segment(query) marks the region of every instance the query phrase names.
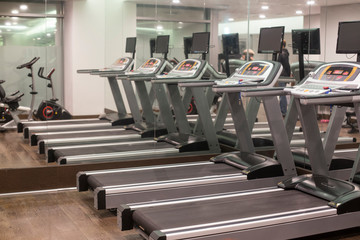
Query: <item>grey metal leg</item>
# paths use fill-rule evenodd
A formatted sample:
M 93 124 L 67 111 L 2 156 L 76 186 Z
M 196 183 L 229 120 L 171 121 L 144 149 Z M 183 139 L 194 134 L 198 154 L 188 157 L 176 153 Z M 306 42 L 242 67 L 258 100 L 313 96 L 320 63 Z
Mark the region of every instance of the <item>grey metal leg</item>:
M 290 144 L 286 135 L 287 135 L 278 100 L 276 96 L 272 96 L 270 97 L 263 97 L 263 102 L 265 110 L 270 129 L 271 134 L 278 160 L 282 166 L 285 176 L 295 176 L 296 174 L 295 166 L 292 153 L 290 149 Z
M 209 110 L 209 99 L 204 93 L 204 89 L 201 87 L 193 87 L 191 89 L 194 95 L 197 106 L 199 117 L 205 138 L 206 138 L 209 146 L 210 152 L 220 152 L 220 148 L 219 144 L 215 130 L 214 125 L 212 121 L 211 114 Z
M 251 97 L 247 107 L 246 109 L 246 113 L 248 124 L 250 131 L 251 132 L 252 132 L 254 125 L 256 121 L 256 119 L 260 106 L 261 102 L 261 98 Z
M 212 88 L 207 87 L 206 89 L 202 88 L 200 89 L 204 92 L 202 94 L 204 95 L 205 93 L 207 101 L 207 105 L 202 107 L 204 107 L 209 111 L 209 115 L 210 113 L 210 107 L 213 101 L 215 94 L 212 90 Z M 196 122 L 193 132 L 196 135 L 203 135 L 204 131 L 204 126 L 202 125 L 202 121 L 200 121 L 200 115 L 199 115 Z M 199 106 L 195 98 L 195 104 L 197 107 L 198 110 L 198 106 Z M 210 117 L 211 121 L 212 121 L 211 115 Z M 192 87 L 192 92 L 194 93 Z M 201 109 L 202 106 L 200 106 Z M 199 113 L 199 110 L 198 111 Z
M 160 116 L 168 131 L 168 133 L 173 133 L 177 131 L 173 117 L 171 109 L 169 102 L 169 100 L 167 97 L 164 84 L 153 84 L 153 88 L 155 92 L 156 97 L 158 101 L 160 112 Z
M 188 121 L 186 117 L 186 112 L 187 112 L 182 101 L 179 90 L 177 84 L 167 84 L 167 86 L 169 94 L 172 104 L 173 108 L 176 118 L 176 122 L 178 126 L 180 134 L 181 133 L 186 134 L 190 134 L 191 132 L 190 126 Z
M 108 77 L 108 81 L 113 95 L 117 110 L 119 114 L 125 114 L 127 113 L 126 110 L 122 97 L 118 83 L 116 77 Z
M 186 110 L 187 110 L 191 102 L 192 96 L 193 96 L 191 90 L 187 88 L 186 88 L 182 98 L 183 104 Z
M 143 117 L 146 119 L 152 119 L 154 118 L 154 114 L 152 108 L 146 86 L 144 81 L 135 81 L 135 84 L 137 91 L 141 104 L 143 113 Z
M 298 111 L 296 107 L 296 105 L 294 101 L 294 97 L 292 95 L 288 106 L 288 110 L 285 119 L 285 125 L 288 138 L 289 142 L 290 142 L 293 136 L 294 131 L 298 118 Z
M 251 134 L 246 117 L 245 111 L 241 100 L 239 100 L 239 93 L 229 93 L 228 96 L 228 103 L 230 107 L 231 111 L 232 118 L 234 122 L 235 129 L 238 141 L 237 142 L 236 148 L 237 148 L 241 151 L 245 152 L 254 153 L 255 151 L 251 136 Z
M 356 158 L 354 162 L 354 163 L 350 177 L 349 181 L 350 180 L 352 182 L 354 178 L 354 177 L 360 170 L 360 163 L 359 165 L 360 157 L 360 147 L 359 147 Z M 356 116 L 358 124 L 360 121 L 360 103 L 354 103 L 354 109 Z
M 346 110 L 346 107 L 342 107 L 334 106 L 332 112 L 331 116 L 326 132 L 323 143 L 326 161 L 329 167 L 331 163 L 334 151 L 335 151 L 336 145 L 344 118 Z
M 296 98 L 295 100 L 297 109 L 298 109 L 300 119 L 302 126 L 305 139 L 305 143 L 308 151 L 309 158 L 311 165 L 313 174 L 318 175 L 328 176 L 328 168 L 326 160 L 322 142 L 318 125 L 317 120 L 316 105 L 300 105 L 300 99 Z
M 224 124 L 225 124 L 227 115 L 229 111 L 228 99 L 228 95 L 227 93 L 223 93 L 222 97 L 222 101 L 220 103 L 215 120 L 215 128 L 216 132 L 223 130 Z
M 153 85 L 151 85 L 151 86 L 148 93 L 151 106 L 152 104 L 152 107 L 156 99 L 155 95 L 155 91 Z
M 133 118 L 135 123 L 135 124 L 139 124 L 143 122 L 139 107 L 134 91 L 131 81 L 125 79 L 121 81 L 124 88 L 127 99 L 129 103 L 129 107 Z

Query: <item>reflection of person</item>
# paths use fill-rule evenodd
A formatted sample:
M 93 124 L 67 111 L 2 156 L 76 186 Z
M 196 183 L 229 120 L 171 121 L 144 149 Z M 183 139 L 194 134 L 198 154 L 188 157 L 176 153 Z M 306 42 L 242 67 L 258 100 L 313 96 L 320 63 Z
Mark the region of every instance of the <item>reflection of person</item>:
M 254 51 L 251 49 L 245 49 L 242 54 L 241 59 L 242 60 L 248 60 L 247 58 L 247 54 L 249 51 L 249 60 L 252 61 L 254 60 Z
M 281 75 L 282 76 L 290 77 L 291 71 L 289 61 L 289 53 L 287 49 L 286 48 L 286 42 L 287 41 L 283 40 L 283 45 L 282 52 L 279 54 L 278 61 L 282 64 L 283 68 Z M 287 112 L 287 100 L 285 95 L 281 96 L 280 97 L 280 106 L 282 115 L 285 116 Z M 285 87 L 287 83 L 283 82 L 279 82 L 278 86 L 283 87 Z

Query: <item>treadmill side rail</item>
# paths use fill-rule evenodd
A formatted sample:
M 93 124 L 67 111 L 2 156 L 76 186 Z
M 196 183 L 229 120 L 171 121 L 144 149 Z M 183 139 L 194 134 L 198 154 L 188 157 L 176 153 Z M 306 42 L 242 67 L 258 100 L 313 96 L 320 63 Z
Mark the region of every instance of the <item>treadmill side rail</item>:
M 218 156 L 211 158 L 211 161 L 218 163 L 225 163 L 242 170 L 242 173 L 246 174 L 248 180 L 252 179 L 272 177 L 280 176 L 284 175 L 282 168 L 278 161 L 277 161 L 272 158 L 257 154 L 253 153 L 239 152 L 233 152 L 229 153 L 225 153 Z
M 345 181 L 319 175 L 304 175 L 288 179 L 279 183 L 278 186 L 287 189 L 296 189 L 309 194 L 329 201 L 328 205 L 332 207 L 337 209 L 337 214 L 342 214 L 352 212 L 360 211 L 360 196 L 359 187 L 355 184 Z

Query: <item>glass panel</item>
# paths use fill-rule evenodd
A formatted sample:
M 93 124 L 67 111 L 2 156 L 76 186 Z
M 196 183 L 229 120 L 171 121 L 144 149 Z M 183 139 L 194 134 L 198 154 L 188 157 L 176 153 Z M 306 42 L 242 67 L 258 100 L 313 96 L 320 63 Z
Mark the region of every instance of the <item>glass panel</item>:
M 0 1 L 0 79 L 5 81 L 2 85 L 6 92 L 7 96 L 17 91 L 23 95 L 19 103 L 22 114 L 21 118 L 25 118 L 29 115 L 32 116 L 32 111 L 37 110 L 42 100 L 47 100 L 52 98 L 51 89 L 47 87 L 48 81 L 40 78 L 37 71 L 44 66 L 44 76 L 53 68 L 57 69 L 52 76 L 54 80 L 55 96 L 63 103 L 63 73 L 62 58 L 63 54 L 62 31 L 62 18 L 58 16 L 50 17 L 48 15 L 58 14 L 62 14 L 62 3 L 55 1 L 46 5 L 44 1 Z M 40 58 L 32 67 L 32 77 L 30 75 L 31 69 L 25 67 L 21 68 L 16 68 L 36 57 Z M 29 86 L 34 86 L 33 91 Z M 30 108 L 33 101 L 33 109 Z M 31 81 L 33 76 L 34 84 Z M 6 129 L 10 128 L 6 124 Z M 29 163 L 30 165 L 35 163 Z
M 323 57 L 326 62 L 339 61 L 356 61 L 356 54 L 337 54 L 336 50 L 338 31 L 339 22 L 359 21 L 358 12 L 360 8 L 360 3 L 357 1 L 351 1 L 329 0 L 320 1 L 322 4 L 320 15 L 321 19 L 321 31 L 322 42 L 324 47 L 324 51 L 322 53 Z
M 50 14 L 61 14 L 63 13 L 62 8 L 62 4 L 59 4 L 59 1 L 53 0 L 46 0 L 41 1 L 1 1 L 1 8 L 0 13 L 3 14 L 12 14 L 15 16 L 17 15 L 22 16 L 37 14 L 41 14 L 41 15 L 45 14 L 49 15 Z
M 185 58 L 184 53 L 184 37 L 192 37 L 192 33 L 197 32 L 203 32 L 207 31 L 207 23 L 199 23 L 164 21 L 147 21 L 137 20 L 137 36 L 138 46 L 142 46 L 137 48 L 137 53 L 136 62 L 138 67 L 150 57 L 150 40 L 155 39 L 159 35 L 170 35 L 169 49 L 168 58 L 173 59 L 181 60 Z
M 205 20 L 209 20 L 209 16 L 206 13 L 203 8 L 200 8 L 199 4 L 194 5 L 197 7 L 189 7 L 189 5 L 181 4 L 169 4 L 168 6 L 154 5 L 149 5 L 137 4 L 137 16 L 139 19 L 148 18 L 157 18 L 176 21 L 188 21 Z
M 104 49 L 105 53 L 104 57 L 105 67 L 109 67 L 118 59 L 127 57 L 134 60 L 138 57 L 136 51 L 135 59 L 133 59 L 133 53 L 126 53 L 126 46 L 127 38 L 131 38 L 136 37 L 136 3 L 119 1 L 107 0 L 105 3 L 105 27 L 104 31 L 105 35 L 105 44 Z M 116 112 L 120 112 L 119 105 L 124 105 L 128 114 L 130 112 L 129 104 L 128 102 L 122 84 L 122 80 L 117 80 L 115 86 L 119 86 L 121 95 L 119 99 L 113 94 L 114 86 L 110 86 L 108 78 L 103 78 L 98 80 L 104 81 L 104 87 L 105 91 L 104 100 L 104 109 L 105 113 Z M 138 40 L 136 40 L 136 50 L 141 49 L 139 46 Z M 120 24 L 118 23 L 126 20 L 126 24 Z M 136 69 L 136 65 L 133 65 L 132 69 Z M 123 110 L 122 114 L 126 113 Z

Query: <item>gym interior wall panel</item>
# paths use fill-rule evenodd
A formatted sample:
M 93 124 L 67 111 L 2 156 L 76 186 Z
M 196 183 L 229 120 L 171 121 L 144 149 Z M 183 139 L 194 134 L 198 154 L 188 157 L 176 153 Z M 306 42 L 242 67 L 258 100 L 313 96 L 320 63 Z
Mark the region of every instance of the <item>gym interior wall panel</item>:
M 95 0 L 81 0 L 79 1 L 66 1 L 65 6 L 64 33 L 64 48 L 65 94 L 66 102 L 65 106 L 73 115 L 92 115 L 102 113 L 107 104 L 107 98 L 113 99 L 111 93 L 107 91 L 106 83 L 105 79 L 94 76 L 76 74 L 77 69 L 99 68 L 103 68 L 115 61 L 116 59 L 125 55 L 125 41 L 126 37 L 134 37 L 136 32 L 136 8 L 134 3 L 128 3 L 124 1 L 108 0 L 101 1 Z
M 324 61 L 328 62 L 337 61 L 356 61 L 356 54 L 336 54 L 336 48 L 338 29 L 338 23 L 342 21 L 359 21 L 360 3 L 356 4 L 352 4 L 329 6 L 321 7 L 321 23 L 320 32 L 323 46 L 321 50 L 325 49 L 322 53 Z
M 105 27 L 105 1 L 92 0 L 80 1 L 65 1 L 65 8 L 64 31 L 64 68 L 65 76 L 64 83 L 66 103 L 65 107 L 74 115 L 87 115 L 98 114 L 102 112 L 104 107 L 104 80 L 97 77 L 84 74 L 77 74 L 77 69 L 102 68 L 105 64 Z
M 131 53 L 125 53 L 126 39 L 128 37 L 136 37 L 136 4 L 132 2 L 128 2 L 121 0 L 106 0 L 105 3 L 105 65 L 107 66 L 113 63 L 117 59 L 124 56 L 131 56 Z M 105 94 L 104 104 L 106 109 L 116 110 L 116 108 L 112 93 L 108 83 L 106 81 L 104 90 Z M 129 113 L 129 109 L 127 99 L 123 98 L 125 106 Z M 121 93 L 125 97 L 125 93 L 121 83 L 119 83 Z M 138 49 L 144 47 L 138 41 L 137 43 Z M 135 69 L 137 66 L 134 66 Z M 135 59 L 137 58 L 135 55 Z

